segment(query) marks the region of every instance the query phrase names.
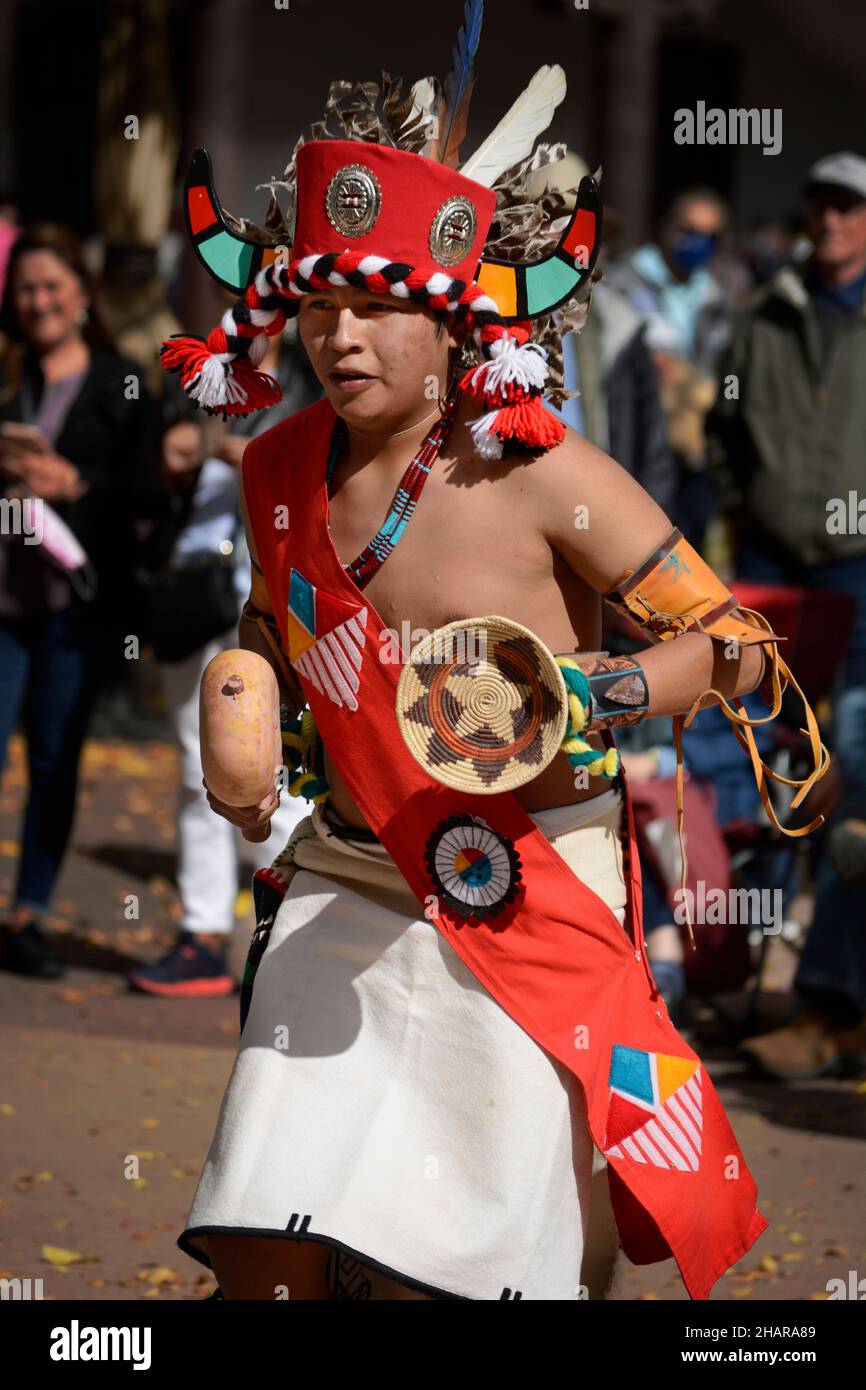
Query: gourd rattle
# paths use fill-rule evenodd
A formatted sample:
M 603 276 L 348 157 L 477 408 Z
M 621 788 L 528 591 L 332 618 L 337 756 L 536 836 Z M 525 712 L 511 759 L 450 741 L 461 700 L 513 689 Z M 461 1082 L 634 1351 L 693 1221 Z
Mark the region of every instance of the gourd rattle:
M 277 775 L 283 761 L 279 712 L 279 693 L 275 675 L 269 663 L 257 653 L 241 649 L 228 649 L 213 658 L 203 672 L 200 691 L 200 739 L 202 768 L 206 784 L 213 796 L 232 807 L 257 805 L 273 792 Z M 268 823 L 257 829 L 243 828 L 246 840 L 261 842 L 271 833 Z

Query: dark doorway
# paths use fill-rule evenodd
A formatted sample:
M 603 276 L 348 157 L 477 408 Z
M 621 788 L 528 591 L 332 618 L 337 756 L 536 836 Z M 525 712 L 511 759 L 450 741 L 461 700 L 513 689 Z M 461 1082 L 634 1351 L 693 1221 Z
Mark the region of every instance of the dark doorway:
M 727 198 L 731 193 L 736 150 L 727 145 L 679 145 L 674 142 L 675 112 L 682 107 L 695 111 L 699 100 L 706 104 L 706 108 L 717 107 L 726 110 L 737 105 L 737 54 L 734 48 L 720 43 L 690 37 L 664 39 L 660 45 L 657 111 L 657 171 L 653 212 L 657 219 L 675 194 L 684 187 L 696 184 L 709 185 Z

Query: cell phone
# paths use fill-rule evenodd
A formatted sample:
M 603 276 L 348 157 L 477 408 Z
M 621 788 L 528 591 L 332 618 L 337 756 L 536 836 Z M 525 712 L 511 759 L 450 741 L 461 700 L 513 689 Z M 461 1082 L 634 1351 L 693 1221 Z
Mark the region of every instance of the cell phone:
M 5 444 L 20 448 L 21 452 L 31 452 L 46 453 L 50 452 L 50 447 L 42 431 L 36 426 L 19 422 L 8 421 L 0 423 L 0 439 Z

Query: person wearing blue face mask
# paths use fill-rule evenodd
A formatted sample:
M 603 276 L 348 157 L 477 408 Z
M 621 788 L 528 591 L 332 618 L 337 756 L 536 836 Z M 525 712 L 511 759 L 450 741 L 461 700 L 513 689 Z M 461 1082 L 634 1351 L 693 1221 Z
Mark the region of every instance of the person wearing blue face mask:
M 709 189 L 696 188 L 679 193 L 662 221 L 657 241 L 644 244 L 611 267 L 607 276 L 646 320 L 648 345 L 658 353 L 675 355 L 708 374 L 713 374 L 730 336 L 732 309 L 727 292 L 711 268 L 727 226 L 727 207 L 719 195 Z
M 705 266 L 713 257 L 718 249 L 719 241 L 717 233 L 688 229 L 679 229 L 671 244 L 669 258 L 675 268 L 686 276 L 691 276 L 693 272 Z

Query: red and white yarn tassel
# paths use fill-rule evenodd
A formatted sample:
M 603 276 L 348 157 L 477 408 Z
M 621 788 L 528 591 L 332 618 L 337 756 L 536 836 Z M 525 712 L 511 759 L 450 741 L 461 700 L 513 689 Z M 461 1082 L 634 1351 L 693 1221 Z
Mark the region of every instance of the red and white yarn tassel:
M 561 441 L 565 433 L 563 424 L 543 407 L 543 389 L 548 376 L 547 353 L 540 345 L 530 342 L 530 327 L 520 325 L 489 325 L 475 332 L 475 338 L 489 355 L 489 359 L 466 373 L 460 387 L 492 407 L 469 425 L 476 452 L 486 459 L 502 458 L 505 443 L 513 442 L 530 449 L 549 449 Z
M 179 372 L 181 385 L 188 396 L 207 412 L 231 416 L 245 416 L 282 400 L 281 389 L 273 377 L 257 370 L 267 351 L 269 337 L 283 329 L 286 315 L 279 309 L 264 310 L 258 307 L 261 294 L 273 294 L 266 271 L 259 274 L 243 299 L 225 313 L 219 327 L 213 330 L 205 341 L 195 337 L 175 336 L 163 344 L 160 354 L 162 364 L 166 369 Z M 228 338 L 247 340 L 244 352 L 229 351 Z M 234 309 L 240 306 L 249 311 L 249 322 L 237 321 Z

